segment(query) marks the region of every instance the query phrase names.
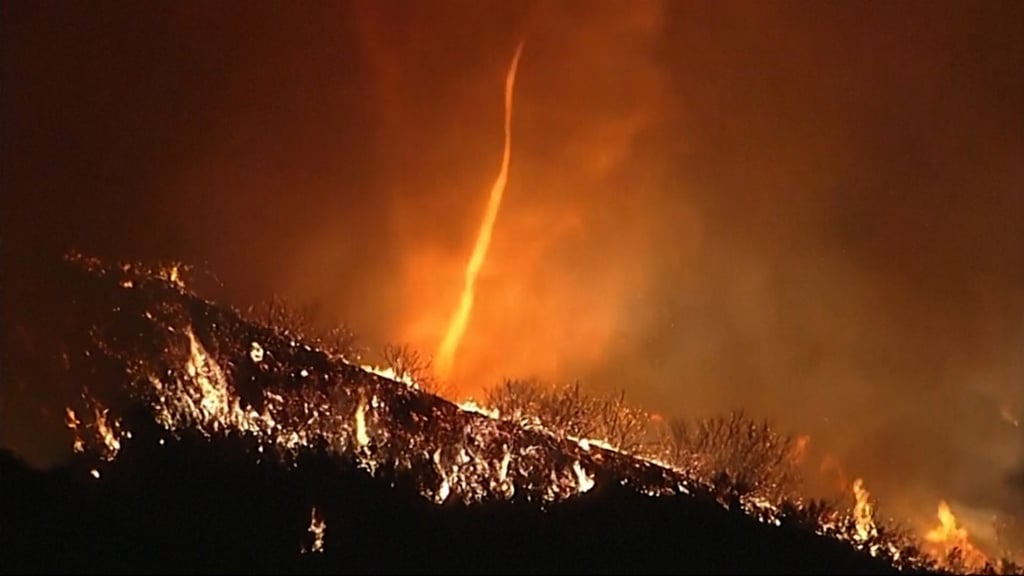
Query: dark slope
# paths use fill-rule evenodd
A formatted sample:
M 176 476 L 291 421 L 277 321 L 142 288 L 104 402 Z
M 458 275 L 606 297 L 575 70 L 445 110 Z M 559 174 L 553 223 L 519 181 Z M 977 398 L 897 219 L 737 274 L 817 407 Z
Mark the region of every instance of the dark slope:
M 334 572 L 599 572 L 888 573 L 880 562 L 852 553 L 848 546 L 794 529 L 770 527 L 712 504 L 681 497 L 653 499 L 622 489 L 600 489 L 546 509 L 519 503 L 490 503 L 473 506 L 436 506 L 420 498 L 414 490 L 373 478 L 332 456 L 305 454 L 294 470 L 237 456 L 237 441 L 171 443 L 145 454 L 124 453 L 125 461 L 106 468 L 96 481 L 84 469 L 31 473 L 6 456 L 2 465 L 5 500 L 2 545 L 5 571 L 228 571 L 257 572 L 327 570 Z M 307 530 L 314 504 L 326 522 L 324 554 L 299 554 L 302 547 L 312 545 Z
M 5 376 L 32 383 L 43 376 L 89 390 L 88 402 L 72 403 L 88 429 L 93 397 L 120 419 L 120 447 L 112 461 L 101 461 L 99 454 L 113 455 L 91 428 L 82 433 L 90 447 L 69 466 L 45 472 L 30 470 L 8 453 L 0 460 L 3 497 L 2 570 L 144 571 L 519 572 L 753 572 L 893 573 L 889 564 L 779 517 L 781 527 L 758 522 L 739 509 L 726 510 L 706 490 L 683 475 L 648 462 L 465 411 L 441 399 L 367 372 L 190 294 L 175 283 L 136 269 L 109 268 L 81 259 L 51 269 L 50 281 L 36 287 L 33 302 L 16 313 L 12 326 L 25 335 L 4 352 Z M 323 553 L 301 554 L 314 541 L 308 530 L 313 508 L 326 523 Z

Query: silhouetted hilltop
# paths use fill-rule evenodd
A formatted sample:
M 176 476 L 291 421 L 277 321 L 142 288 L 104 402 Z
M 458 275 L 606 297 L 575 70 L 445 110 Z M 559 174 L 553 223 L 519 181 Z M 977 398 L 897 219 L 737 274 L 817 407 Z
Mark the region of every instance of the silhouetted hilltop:
M 850 543 L 818 535 L 797 510 L 768 509 L 753 502 L 727 498 L 685 473 L 603 447 L 467 410 L 409 384 L 375 375 L 272 326 L 260 326 L 183 288 L 177 268 L 144 269 L 75 258 L 60 268 L 44 296 L 47 314 L 21 314 L 18 329 L 29 335 L 18 350 L 24 362 L 43 363 L 16 373 L 22 378 L 55 377 L 86 391 L 68 407 L 67 420 L 81 450 L 69 465 L 46 471 L 31 470 L 10 453 L 2 454 L 4 570 L 60 571 L 439 572 L 895 573 L 889 562 L 855 549 Z

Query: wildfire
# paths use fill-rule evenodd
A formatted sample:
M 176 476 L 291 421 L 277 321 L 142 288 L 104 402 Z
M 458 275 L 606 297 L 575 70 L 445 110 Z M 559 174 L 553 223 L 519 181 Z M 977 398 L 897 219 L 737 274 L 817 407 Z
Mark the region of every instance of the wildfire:
M 939 521 L 939 525 L 925 533 L 925 540 L 932 545 L 941 556 L 939 560 L 945 560 L 954 550 L 958 551 L 965 568 L 975 570 L 984 566 L 989 559 L 970 541 L 968 531 L 963 527 L 958 525 L 958 521 L 947 501 L 941 500 L 938 506 L 937 517 Z
M 500 171 L 491 189 L 485 214 L 470 258 L 466 268 L 463 289 L 458 306 L 450 321 L 449 326 L 438 351 L 436 365 L 437 376 L 443 380 L 447 380 L 453 367 L 456 353 L 467 325 L 473 306 L 477 276 L 486 258 L 493 230 L 507 182 L 511 151 L 511 133 L 513 96 L 516 74 L 524 43 L 520 43 L 517 47 L 506 78 L 505 95 L 504 148 Z
M 469 503 L 516 497 L 552 503 L 593 490 L 599 475 L 648 495 L 699 494 L 715 497 L 707 482 L 684 470 L 626 453 L 598 439 L 571 437 L 548 430 L 541 422 L 525 426 L 500 418 L 504 415 L 468 401 L 458 406 L 410 385 L 397 384 L 387 370 L 364 369 L 314 349 L 285 335 L 249 327 L 220 309 L 184 291 L 176 290 L 157 306 L 144 297 L 123 301 L 142 325 L 129 326 L 130 337 L 145 337 L 147 346 L 155 345 L 161 353 L 141 356 L 122 335 L 95 334 L 97 350 L 122 361 L 131 383 L 129 393 L 147 403 L 158 423 L 172 435 L 189 428 L 207 436 L 230 433 L 253 439 L 260 457 L 271 454 L 287 457 L 319 445 L 350 458 L 372 474 L 382 468 L 414 474 L 422 496 L 437 503 L 453 500 Z M 819 513 L 817 532 L 851 543 L 855 547 L 899 562 L 901 550 L 876 523 L 876 508 L 861 477 L 852 482 L 853 510 Z M 121 450 L 121 438 L 131 436 L 101 403 L 85 395 L 94 422 L 85 425 L 72 407 L 65 408 L 65 425 L 75 433 L 75 451 L 97 448 L 110 460 Z M 961 562 L 972 568 L 985 565 L 985 556 L 972 543 L 945 501 L 939 504 L 939 526 L 927 533 L 926 542 L 947 555 L 957 550 Z M 782 511 L 778 503 L 752 494 L 740 498 L 744 511 L 763 522 L 781 525 Z M 237 369 L 246 363 L 260 371 L 259 401 L 250 406 L 238 390 Z M 309 528 L 312 552 L 322 552 L 326 522 L 314 507 Z M 151 276 L 133 275 L 114 282 L 133 279 L 131 292 L 149 290 Z M 801 435 L 795 444 L 792 458 L 800 461 L 811 439 Z M 178 289 L 173 279 L 157 277 L 164 283 Z M 101 473 L 94 467 L 89 474 L 98 479 Z
M 201 391 L 199 409 L 204 419 L 208 421 L 215 421 L 230 411 L 229 398 L 225 377 L 217 362 L 210 361 L 204 347 L 198 341 L 193 331 L 190 329 L 185 332 L 189 340 L 190 352 L 186 366 L 186 371 L 193 383 L 199 387 Z
M 181 276 L 181 264 L 176 263 L 161 267 L 159 273 L 165 277 L 170 283 L 181 289 L 186 288 L 184 281 Z
M 92 404 L 93 421 L 91 425 L 85 426 L 71 407 L 65 407 L 65 424 L 74 434 L 73 449 L 77 454 L 85 451 L 87 443 L 82 433 L 84 428 L 89 428 L 95 431 L 94 438 L 98 441 L 104 460 L 114 460 L 121 448 L 121 436 L 120 423 L 109 416 L 109 409 L 105 408 L 97 401 L 86 393 L 83 395 L 87 403 Z M 123 436 L 130 437 L 130 433 L 125 432 Z
M 393 367 L 381 367 L 365 364 L 360 366 L 363 370 L 394 381 L 406 384 L 416 389 L 420 388 L 419 384 L 408 374 L 399 374 Z
M 132 268 L 114 281 L 133 280 L 132 294 L 154 290 L 163 307 L 153 308 L 154 301 L 132 296 L 124 302 L 140 324 L 132 326 L 127 336 L 95 334 L 96 344 L 104 354 L 121 360 L 131 384 L 128 392 L 148 405 L 156 421 L 174 437 L 188 429 L 209 437 L 227 434 L 253 438 L 259 457 L 275 456 L 289 460 L 303 450 L 325 445 L 374 475 L 379 468 L 415 474 L 422 496 L 434 502 L 456 500 L 466 503 L 520 496 L 532 501 L 557 502 L 594 488 L 596 469 L 613 465 L 625 482 L 657 494 L 678 493 L 690 479 L 622 453 L 591 446 L 587 448 L 539 426 L 524 429 L 497 418 L 498 414 L 468 403 L 463 409 L 437 396 L 422 393 L 417 386 L 396 384 L 389 371 L 357 366 L 293 340 L 286 334 L 263 332 L 184 290 L 165 273 L 158 274 Z M 261 380 L 255 396 L 244 400 L 237 387 L 236 372 L 243 364 L 256 369 Z M 140 356 L 129 342 L 144 332 L 147 346 L 155 346 L 163 353 Z M 115 435 L 120 425 L 110 422 L 106 429 Z M 76 418 L 69 416 L 68 423 L 80 430 Z M 95 425 L 91 431 L 99 433 L 104 427 Z M 107 418 L 106 412 L 98 411 L 97 418 Z

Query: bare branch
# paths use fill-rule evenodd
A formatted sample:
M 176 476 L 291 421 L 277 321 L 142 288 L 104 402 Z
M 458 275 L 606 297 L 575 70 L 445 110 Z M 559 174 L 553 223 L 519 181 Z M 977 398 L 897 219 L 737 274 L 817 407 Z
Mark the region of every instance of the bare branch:
M 311 306 L 296 307 L 290 304 L 280 295 L 273 295 L 270 299 L 247 310 L 247 315 L 256 322 L 283 332 L 295 340 L 300 340 L 323 349 L 327 352 L 355 361 L 361 357 L 363 351 L 357 346 L 358 339 L 353 330 L 345 324 L 332 326 L 325 330 L 319 329 L 316 320 L 315 308 Z
M 557 433 L 578 438 L 604 441 L 621 450 L 629 452 L 637 452 L 645 449 L 649 432 L 648 428 L 649 414 L 626 404 L 624 392 L 606 396 L 594 396 L 584 393 L 579 382 L 560 387 L 554 387 L 535 380 L 507 380 L 501 384 L 488 390 L 485 402 L 489 407 L 498 411 L 504 418 L 519 422 L 536 421 Z
M 449 387 L 434 376 L 432 368 L 432 359 L 423 355 L 417 350 L 406 344 L 389 344 L 384 347 L 382 354 L 383 367 L 391 369 L 399 380 L 410 380 L 422 389 L 436 395 L 446 395 L 451 391 Z
M 796 494 L 800 481 L 799 470 L 793 458 L 793 438 L 776 433 L 766 421 L 755 422 L 739 411 L 728 416 L 704 419 L 692 424 L 677 419 L 670 422 L 669 453 L 674 462 L 681 467 L 694 471 L 706 479 L 724 479 L 731 485 L 730 489 L 740 495 L 755 494 L 776 503 Z

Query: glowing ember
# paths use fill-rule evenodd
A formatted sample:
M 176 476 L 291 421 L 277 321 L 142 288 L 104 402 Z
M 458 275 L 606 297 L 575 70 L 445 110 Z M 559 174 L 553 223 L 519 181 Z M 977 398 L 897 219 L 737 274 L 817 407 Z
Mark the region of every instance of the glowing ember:
M 65 419 L 67 427 L 73 431 L 75 436 L 73 444 L 73 449 L 77 454 L 85 451 L 85 442 L 79 431 L 81 424 L 72 408 L 66 407 L 65 411 L 66 415 Z
M 90 474 L 93 478 L 98 479 L 101 477 L 100 472 L 96 469 L 90 469 Z
M 186 287 L 182 278 L 181 277 L 181 264 L 171 264 L 173 265 L 166 266 L 160 269 L 160 275 L 172 284 L 179 288 L 183 289 Z
M 119 439 L 107 419 L 109 411 L 97 405 L 94 409 L 96 426 L 97 431 L 106 449 L 106 458 L 113 459 L 120 450 L 121 444 Z
M 499 210 L 506 185 L 510 161 L 511 147 L 512 104 L 516 73 L 524 43 L 520 43 L 517 48 L 507 75 L 505 93 L 504 149 L 500 171 L 491 189 L 486 210 L 471 257 L 466 268 L 464 285 L 459 304 L 450 321 L 449 326 L 438 352 L 436 366 L 438 378 L 447 380 L 451 373 L 456 353 L 467 325 L 474 301 L 476 280 L 487 254 L 496 218 Z
M 586 472 L 582 467 L 579 461 L 578 461 L 573 464 L 573 469 L 576 475 L 580 492 L 583 493 L 587 492 L 594 487 L 595 483 L 593 477 Z
M 308 550 L 303 546 L 302 553 L 310 552 L 319 553 L 324 553 L 324 537 L 326 530 L 326 521 L 319 517 L 316 507 L 312 507 L 311 519 L 308 531 L 313 540 L 311 546 Z
M 260 344 L 256 342 L 251 342 L 250 357 L 254 363 L 259 363 L 263 361 L 264 355 L 264 351 Z

